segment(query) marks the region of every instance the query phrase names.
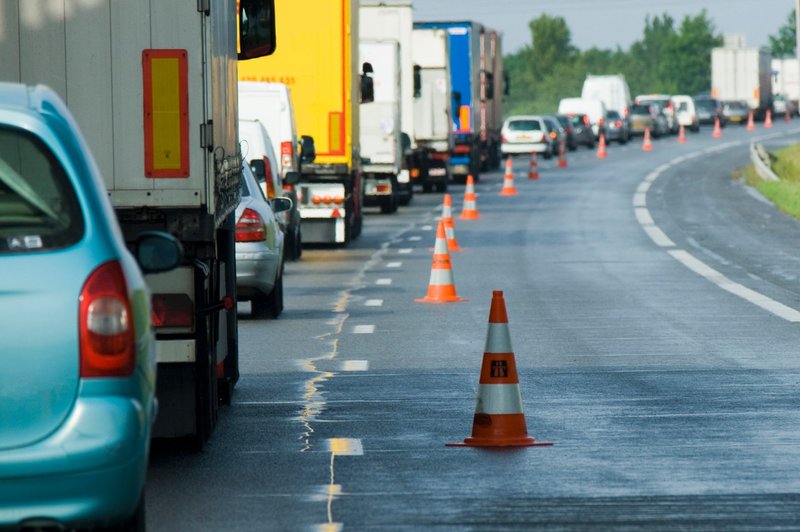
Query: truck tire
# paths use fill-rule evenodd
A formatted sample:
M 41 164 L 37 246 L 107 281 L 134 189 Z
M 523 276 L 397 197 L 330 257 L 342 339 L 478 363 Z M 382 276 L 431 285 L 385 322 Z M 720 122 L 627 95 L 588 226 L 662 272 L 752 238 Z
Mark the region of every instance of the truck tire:
M 380 206 L 381 213 L 386 214 L 391 214 L 397 211 L 398 207 L 397 197 L 395 192 L 393 191 L 391 195 L 383 199 Z

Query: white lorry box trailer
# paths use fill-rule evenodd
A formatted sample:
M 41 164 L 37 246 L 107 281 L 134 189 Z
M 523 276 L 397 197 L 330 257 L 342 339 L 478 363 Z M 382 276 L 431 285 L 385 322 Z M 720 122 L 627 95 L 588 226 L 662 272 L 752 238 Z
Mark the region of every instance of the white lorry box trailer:
M 771 55 L 768 50 L 759 48 L 731 47 L 721 47 L 712 49 L 711 56 L 711 96 L 719 101 L 734 100 L 746 101 L 758 119 L 763 118 L 767 109 L 771 107 L 772 86 L 771 81 Z
M 397 210 L 398 200 L 398 176 L 402 167 L 400 99 L 401 94 L 400 71 L 400 48 L 397 40 L 374 40 L 361 38 L 359 45 L 359 54 L 362 61 L 374 65 L 373 77 L 374 98 L 373 102 L 360 104 L 359 115 L 360 144 L 362 164 L 365 179 L 364 186 L 364 206 L 379 206 L 384 213 L 390 213 Z
M 774 58 L 771 60 L 772 94 L 774 96 L 780 94 L 793 103 L 794 109 L 798 108 L 797 104 L 800 100 L 800 64 L 795 56 L 788 58 Z
M 273 0 L 207 0 L 200 12 L 194 0 L 155 2 L 99 0 L 87 2 L 51 0 L 46 3 L 0 1 L 0 80 L 49 85 L 64 99 L 79 124 L 97 162 L 127 242 L 131 244 L 140 232 L 153 229 L 169 232 L 182 241 L 186 261 L 177 270 L 145 277 L 151 292 L 158 358 L 157 391 L 159 410 L 153 437 L 190 437 L 202 444 L 216 425 L 218 403 L 228 401 L 238 375 L 234 234 L 234 212 L 240 196 L 241 157 L 237 136 L 237 4 L 251 15 L 258 9 L 274 14 Z M 259 43 L 249 41 L 242 53 L 254 50 Z M 265 45 L 261 55 L 271 53 L 275 41 Z M 274 39 L 273 24 L 268 33 Z
M 426 28 L 413 30 L 413 60 L 419 80 L 419 89 L 414 100 L 414 127 L 413 136 L 417 145 L 430 151 L 429 179 L 421 181 L 424 190 L 430 190 L 435 186 L 438 191 L 446 190 L 447 183 L 450 179 L 449 154 L 453 147 L 451 102 L 452 101 L 448 35 L 445 29 Z M 412 180 L 418 177 L 412 174 Z
M 401 164 L 397 177 L 397 199 L 400 205 L 407 205 L 414 195 L 409 170 L 419 158 L 425 156 L 425 152 L 419 149 L 413 138 L 414 122 L 413 104 L 415 91 L 412 58 L 412 2 L 408 0 L 361 0 L 359 11 L 359 39 L 364 40 L 395 40 L 399 45 L 399 61 L 397 65 L 400 86 L 399 95 L 399 107 L 400 119 L 399 128 L 401 136 L 408 143 L 405 147 L 401 141 Z M 374 63 L 376 77 L 385 66 Z M 362 105 L 361 112 L 365 111 Z

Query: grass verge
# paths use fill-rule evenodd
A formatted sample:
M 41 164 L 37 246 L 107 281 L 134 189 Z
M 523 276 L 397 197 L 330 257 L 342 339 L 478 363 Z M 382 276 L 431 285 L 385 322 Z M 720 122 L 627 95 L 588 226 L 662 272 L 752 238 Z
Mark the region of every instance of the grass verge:
M 778 209 L 795 218 L 800 220 L 800 143 L 782 149 L 774 153 L 774 158 L 771 169 L 779 176 L 780 181 L 766 181 L 761 179 L 756 172 L 752 164 L 746 166 L 739 175 L 743 175 L 747 184 L 754 187 L 765 197 L 774 203 Z

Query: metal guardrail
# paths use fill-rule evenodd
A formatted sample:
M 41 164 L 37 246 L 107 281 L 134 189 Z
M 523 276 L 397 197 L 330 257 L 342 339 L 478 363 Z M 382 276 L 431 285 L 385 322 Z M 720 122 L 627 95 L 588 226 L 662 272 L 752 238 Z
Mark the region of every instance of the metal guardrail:
M 762 179 L 770 181 L 778 181 L 780 178 L 771 170 L 771 159 L 770 155 L 764 147 L 760 144 L 755 142 L 751 142 L 750 147 L 750 157 L 757 173 Z

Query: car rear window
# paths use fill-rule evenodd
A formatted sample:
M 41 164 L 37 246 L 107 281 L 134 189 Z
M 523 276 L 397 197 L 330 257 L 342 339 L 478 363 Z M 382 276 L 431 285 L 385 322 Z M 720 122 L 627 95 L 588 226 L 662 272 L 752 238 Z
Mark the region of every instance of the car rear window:
M 541 131 L 541 126 L 538 120 L 516 120 L 509 122 L 508 127 L 509 131 Z
M 0 253 L 23 253 L 56 249 L 71 246 L 83 237 L 84 223 L 77 197 L 70 181 L 58 159 L 40 139 L 22 129 L 0 126 Z
M 645 105 L 633 105 L 631 109 L 631 113 L 634 114 L 649 114 L 650 112 L 649 107 Z

